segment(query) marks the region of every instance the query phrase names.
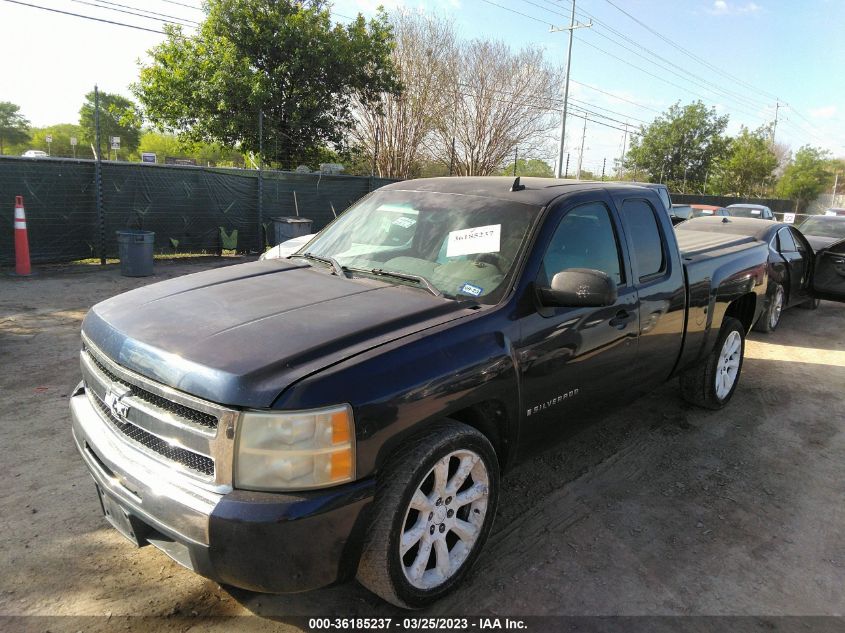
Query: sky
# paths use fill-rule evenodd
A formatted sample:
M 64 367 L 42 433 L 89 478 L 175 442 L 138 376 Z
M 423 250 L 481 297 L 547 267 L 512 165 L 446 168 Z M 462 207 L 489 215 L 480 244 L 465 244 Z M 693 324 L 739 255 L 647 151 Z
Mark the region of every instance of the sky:
M 845 83 L 841 79 L 845 50 L 845 0 L 576 0 L 576 20 L 594 25 L 574 31 L 570 92 L 573 114 L 583 115 L 583 108 L 604 117 L 588 114 L 585 134 L 583 118 L 568 117 L 566 144 L 573 172 L 584 136 L 583 168 L 599 172 L 605 159 L 609 168 L 621 152 L 626 121 L 635 130 L 673 103 L 699 100 L 730 117 L 729 132 L 734 133 L 743 125 L 753 128 L 772 122 L 778 110 L 777 140 L 797 149 L 808 143 L 845 158 Z M 147 51 L 165 38 L 163 34 L 66 15 L 70 12 L 160 32 L 163 20 L 181 20 L 190 27 L 203 18 L 199 0 L 0 0 L 0 16 L 6 53 L 0 68 L 0 101 L 13 101 L 34 126 L 76 121 L 85 94 L 97 83 L 101 90 L 132 96 L 128 86 L 137 78 L 138 64 L 147 59 Z M 541 46 L 550 62 L 565 65 L 568 34 L 549 30 L 569 23 L 571 0 L 334 0 L 333 13 L 340 23 L 360 12 L 370 17 L 381 4 L 389 11 L 402 8 L 442 17 L 451 21 L 462 38 L 499 38 L 515 49 L 528 45 Z M 558 148 L 554 132 L 540 158 L 553 163 Z

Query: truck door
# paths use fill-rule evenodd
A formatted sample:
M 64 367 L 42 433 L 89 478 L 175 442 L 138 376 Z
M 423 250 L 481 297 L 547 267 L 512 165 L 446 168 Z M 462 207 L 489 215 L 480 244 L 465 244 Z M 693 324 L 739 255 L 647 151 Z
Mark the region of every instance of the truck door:
M 646 393 L 668 379 L 678 360 L 683 340 L 685 317 L 686 285 L 674 232 L 658 213 L 659 205 L 651 196 L 622 194 L 614 199 L 620 211 L 632 267 L 632 285 L 637 290 L 640 317 L 639 322 L 637 364 L 637 386 L 640 393 Z
M 794 305 L 807 300 L 807 289 L 812 262 L 810 260 L 811 252 L 803 242 L 790 227 L 782 227 L 777 234 L 778 250 L 786 265 L 786 277 L 783 281 L 784 288 L 787 293 L 787 305 Z
M 541 238 L 535 247 L 543 253 L 540 265 L 526 272 L 535 275 L 535 287 L 548 287 L 555 274 L 569 268 L 587 268 L 606 272 L 616 283 L 619 297 L 613 305 L 601 307 L 541 307 L 538 302 L 520 321 L 521 336 L 515 347 L 522 377 L 523 420 L 520 444 L 535 448 L 578 428 L 607 407 L 628 400 L 636 379 L 635 367 L 639 316 L 636 290 L 630 282 L 618 225 L 609 200 L 595 201 L 596 196 L 603 193 L 591 192 L 584 203 L 572 202 L 553 212 L 547 223 L 544 244 Z
M 815 253 L 813 277 L 811 287 L 812 297 L 841 302 L 845 302 L 845 239 Z

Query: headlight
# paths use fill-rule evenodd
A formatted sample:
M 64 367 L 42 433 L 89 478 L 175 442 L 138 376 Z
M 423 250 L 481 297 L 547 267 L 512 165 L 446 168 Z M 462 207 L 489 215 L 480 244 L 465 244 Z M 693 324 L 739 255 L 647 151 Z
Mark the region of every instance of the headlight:
M 283 412 L 244 412 L 240 424 L 235 459 L 235 488 L 273 491 L 310 489 L 330 486 L 353 480 L 355 475 L 354 423 L 351 409 L 347 404 L 314 410 Z

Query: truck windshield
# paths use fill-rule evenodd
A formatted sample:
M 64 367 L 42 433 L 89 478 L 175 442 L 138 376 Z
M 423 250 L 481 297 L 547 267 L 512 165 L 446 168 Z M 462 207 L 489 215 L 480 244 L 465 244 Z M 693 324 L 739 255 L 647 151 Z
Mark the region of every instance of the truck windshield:
M 375 192 L 354 205 L 319 234 L 306 248 L 309 255 L 333 259 L 353 274 L 373 275 L 385 281 L 425 286 L 411 277 L 423 278 L 447 298 L 470 297 L 482 303 L 495 303 L 504 295 L 532 226 L 539 215 L 541 207 L 491 198 L 458 194 L 390 190 Z M 409 279 L 382 274 L 390 272 L 407 275 Z

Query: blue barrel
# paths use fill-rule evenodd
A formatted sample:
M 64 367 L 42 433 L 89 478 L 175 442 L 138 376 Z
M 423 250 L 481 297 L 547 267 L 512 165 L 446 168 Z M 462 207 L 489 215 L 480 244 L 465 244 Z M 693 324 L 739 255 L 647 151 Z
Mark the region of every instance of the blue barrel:
M 154 241 L 155 233 L 151 231 L 131 230 L 117 230 L 117 236 L 121 274 L 128 277 L 143 277 L 153 275 L 154 255 Z

